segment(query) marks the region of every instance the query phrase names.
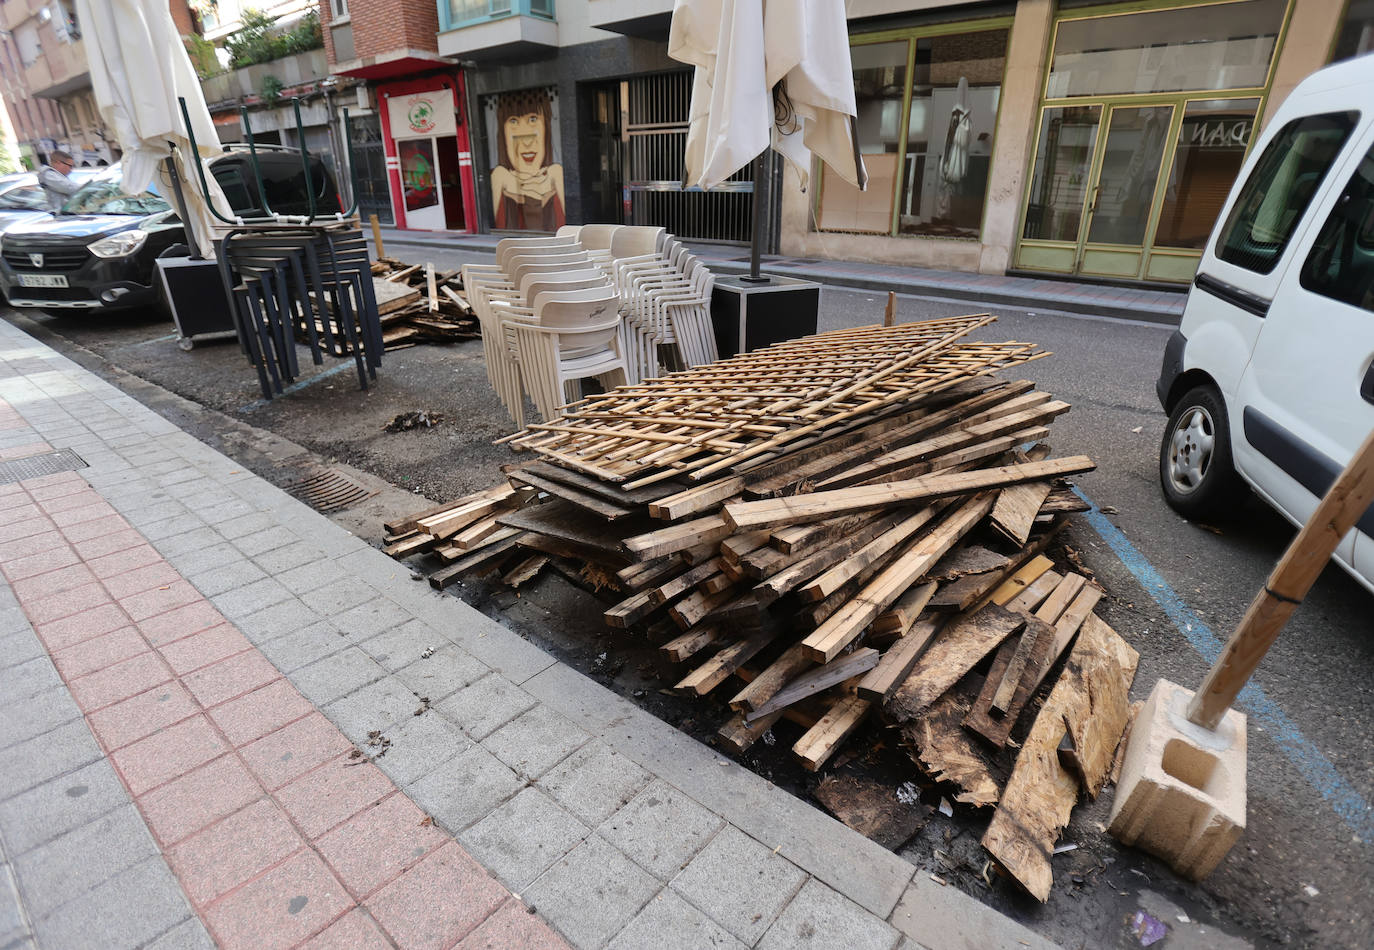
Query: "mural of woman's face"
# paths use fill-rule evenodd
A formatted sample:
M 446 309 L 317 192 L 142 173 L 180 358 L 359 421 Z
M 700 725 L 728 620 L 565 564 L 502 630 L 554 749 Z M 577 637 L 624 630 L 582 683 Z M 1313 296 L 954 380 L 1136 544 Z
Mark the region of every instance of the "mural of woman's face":
M 512 164 L 512 170 L 529 174 L 538 172 L 546 163 L 545 155 L 546 151 L 544 118 L 541 113 L 532 112 L 509 117 L 506 121 L 504 131 L 507 155 Z

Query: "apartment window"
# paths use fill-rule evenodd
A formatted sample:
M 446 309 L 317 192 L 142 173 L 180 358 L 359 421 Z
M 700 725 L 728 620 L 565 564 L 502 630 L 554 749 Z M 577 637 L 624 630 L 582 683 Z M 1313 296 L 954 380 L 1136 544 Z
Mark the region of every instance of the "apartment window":
M 870 176 L 867 191 L 861 192 L 822 169 L 817 218 L 819 229 L 927 237 L 975 238 L 979 236 L 989 177 L 1008 35 L 1007 29 L 991 28 L 937 35 L 911 35 L 874 42 L 858 36 L 851 52 L 858 116 L 859 146 Z
M 331 10 L 331 16 L 333 20 L 337 20 L 342 19 L 348 16 L 348 0 L 330 0 Z

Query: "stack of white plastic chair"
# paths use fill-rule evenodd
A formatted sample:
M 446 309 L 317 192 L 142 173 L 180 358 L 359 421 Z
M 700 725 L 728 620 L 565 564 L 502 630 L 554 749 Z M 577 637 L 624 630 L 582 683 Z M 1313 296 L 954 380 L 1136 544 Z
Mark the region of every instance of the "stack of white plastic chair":
M 668 346 L 671 368 L 687 368 L 716 360 L 717 352 L 710 316 L 710 303 L 715 277 L 681 242 L 665 235 L 659 240 L 657 253 L 629 256 L 616 260 L 615 275 L 626 320 L 627 349 L 633 374 L 642 379 L 659 375 L 662 348 Z
M 579 227 L 576 238 L 593 261 L 605 265 L 609 265 L 613 256 L 611 248 L 614 238 L 625 227 L 621 225 L 599 224 L 587 224 Z
M 533 298 L 533 318 L 515 317 L 506 322 L 515 334 L 522 381 L 544 422 L 550 422 L 561 416 L 563 406 L 579 398 L 572 386 L 587 378 L 597 378 L 606 389 L 627 383 L 626 366 L 620 347 L 619 296 L 614 286 L 607 282 L 599 286 L 576 290 L 542 290 Z

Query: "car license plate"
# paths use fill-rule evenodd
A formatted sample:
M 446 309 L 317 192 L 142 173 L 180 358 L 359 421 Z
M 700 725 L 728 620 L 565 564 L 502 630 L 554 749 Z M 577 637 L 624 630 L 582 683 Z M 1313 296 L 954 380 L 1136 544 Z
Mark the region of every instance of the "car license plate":
M 34 288 L 68 288 L 68 283 L 67 277 L 62 275 L 34 274 L 23 274 L 19 276 L 20 286 Z

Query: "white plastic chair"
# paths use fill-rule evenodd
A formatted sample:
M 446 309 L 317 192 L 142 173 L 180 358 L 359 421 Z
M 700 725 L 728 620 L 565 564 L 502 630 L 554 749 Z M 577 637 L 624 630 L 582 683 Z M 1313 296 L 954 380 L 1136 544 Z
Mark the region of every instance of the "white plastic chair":
M 534 320 L 512 319 L 505 323 L 514 331 L 521 380 L 544 421 L 552 421 L 560 416 L 562 408 L 578 397 L 569 391 L 570 385 L 587 378 L 598 378 L 607 389 L 627 383 L 625 362 L 620 350 L 620 318 L 617 307 L 619 299 L 614 287 L 608 285 L 569 291 L 543 291 L 534 299 Z

